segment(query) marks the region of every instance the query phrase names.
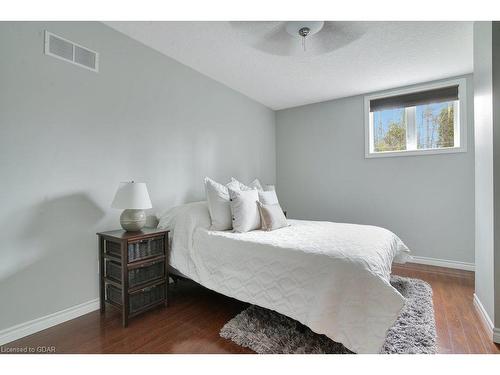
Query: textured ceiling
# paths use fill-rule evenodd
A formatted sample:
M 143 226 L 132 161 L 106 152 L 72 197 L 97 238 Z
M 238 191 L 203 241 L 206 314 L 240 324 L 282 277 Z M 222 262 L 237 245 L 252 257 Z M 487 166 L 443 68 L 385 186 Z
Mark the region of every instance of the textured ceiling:
M 326 22 L 324 29 L 310 38 L 306 45 L 306 53 L 301 48 L 301 40 L 285 33 L 284 22 L 182 22 L 178 21 L 144 22 L 121 21 L 105 23 L 111 27 L 222 83 L 273 109 L 280 109 L 448 77 L 473 72 L 472 52 L 472 22 Z

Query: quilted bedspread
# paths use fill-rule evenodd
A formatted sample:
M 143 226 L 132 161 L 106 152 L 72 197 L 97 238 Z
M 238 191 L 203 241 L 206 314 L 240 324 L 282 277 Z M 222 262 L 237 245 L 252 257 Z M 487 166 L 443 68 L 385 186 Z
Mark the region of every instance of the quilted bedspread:
M 404 304 L 404 297 L 389 283 L 392 262 L 405 262 L 409 250 L 394 233 L 380 227 L 329 222 L 289 220 L 290 226 L 269 232 L 257 230 L 246 233 L 237 233 L 209 230 L 206 219 L 192 221 L 188 218 L 175 223 L 170 264 L 185 275 L 204 286 L 227 296 L 276 311 L 299 321 L 318 333 L 324 334 L 357 353 L 378 353 L 384 342 L 387 330 L 392 326 Z

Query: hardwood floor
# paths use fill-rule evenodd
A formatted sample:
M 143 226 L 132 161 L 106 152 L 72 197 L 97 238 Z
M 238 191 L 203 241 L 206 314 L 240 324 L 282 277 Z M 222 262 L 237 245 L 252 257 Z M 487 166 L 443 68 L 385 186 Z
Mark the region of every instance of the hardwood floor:
M 493 343 L 486 330 L 476 309 L 473 305 L 474 281 L 474 273 L 472 272 L 430 266 L 411 264 L 394 266 L 393 272 L 398 275 L 422 279 L 432 285 L 437 335 L 438 353 L 500 353 L 500 346 Z
M 103 316 L 97 311 L 40 332 L 5 345 L 3 347 L 22 347 L 55 346 L 56 353 L 253 353 L 252 351 L 221 338 L 218 333 L 223 324 L 246 307 L 246 304 L 205 289 L 190 281 L 181 281 L 173 287 L 170 307 L 157 309 L 131 320 L 128 328 L 122 328 L 119 314 L 110 307 Z M 470 272 L 422 265 L 409 264 L 393 268 L 395 274 L 422 279 L 430 283 L 433 289 L 439 353 L 500 353 L 500 346 L 492 343 L 472 303 L 474 287 L 474 274 Z

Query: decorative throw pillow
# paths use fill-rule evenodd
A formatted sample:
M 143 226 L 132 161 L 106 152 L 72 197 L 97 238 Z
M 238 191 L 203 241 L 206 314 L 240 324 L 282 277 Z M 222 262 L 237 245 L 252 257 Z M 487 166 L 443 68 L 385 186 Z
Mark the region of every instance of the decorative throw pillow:
M 260 191 L 264 191 L 264 190 L 259 180 L 257 178 L 249 184 L 249 187 L 253 189 L 256 189 Z
M 231 177 L 231 182 L 232 186 L 228 186 L 228 188 L 230 188 L 234 190 L 238 190 L 238 189 L 242 191 L 252 190 L 256 188 L 255 187 L 251 187 L 244 184 L 238 180 L 233 177 Z
M 230 206 L 232 217 L 232 227 L 235 232 L 246 232 L 258 229 L 261 227 L 261 223 L 259 210 L 257 204 L 259 199 L 258 190 L 249 190 L 245 191 L 229 189 L 230 202 Z
M 206 193 L 211 220 L 212 224 L 210 229 L 214 230 L 228 230 L 232 228 L 231 212 L 228 188 L 225 186 L 207 177 L 204 180 L 205 183 Z
M 262 185 L 260 181 L 256 178 L 255 180 L 250 183 L 248 187 L 251 188 L 256 189 L 260 191 L 275 191 L 275 186 L 273 185 Z
M 229 188 L 238 189 L 243 191 L 255 189 L 259 191 L 275 191 L 275 186 L 273 185 L 262 185 L 258 179 L 257 178 L 248 185 L 246 185 L 235 178 L 233 176 L 230 183 L 226 185 Z M 234 186 L 229 186 L 229 184 L 231 184 Z
M 288 226 L 287 221 L 282 209 L 279 204 L 274 204 L 268 205 L 258 202 L 258 206 L 261 219 L 262 226 L 262 230 L 270 231 L 284 227 Z
M 264 204 L 268 205 L 279 204 L 279 202 L 275 191 L 271 191 L 260 191 L 258 192 L 259 196 L 259 201 Z

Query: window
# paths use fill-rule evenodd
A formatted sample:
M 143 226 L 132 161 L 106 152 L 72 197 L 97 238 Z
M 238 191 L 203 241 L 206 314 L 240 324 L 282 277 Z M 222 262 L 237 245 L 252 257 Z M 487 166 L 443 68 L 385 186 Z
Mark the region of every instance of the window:
M 365 96 L 365 157 L 405 156 L 457 152 L 466 152 L 466 86 L 465 79 L 459 79 L 438 84 L 420 86 L 416 88 L 387 92 L 383 94 Z

